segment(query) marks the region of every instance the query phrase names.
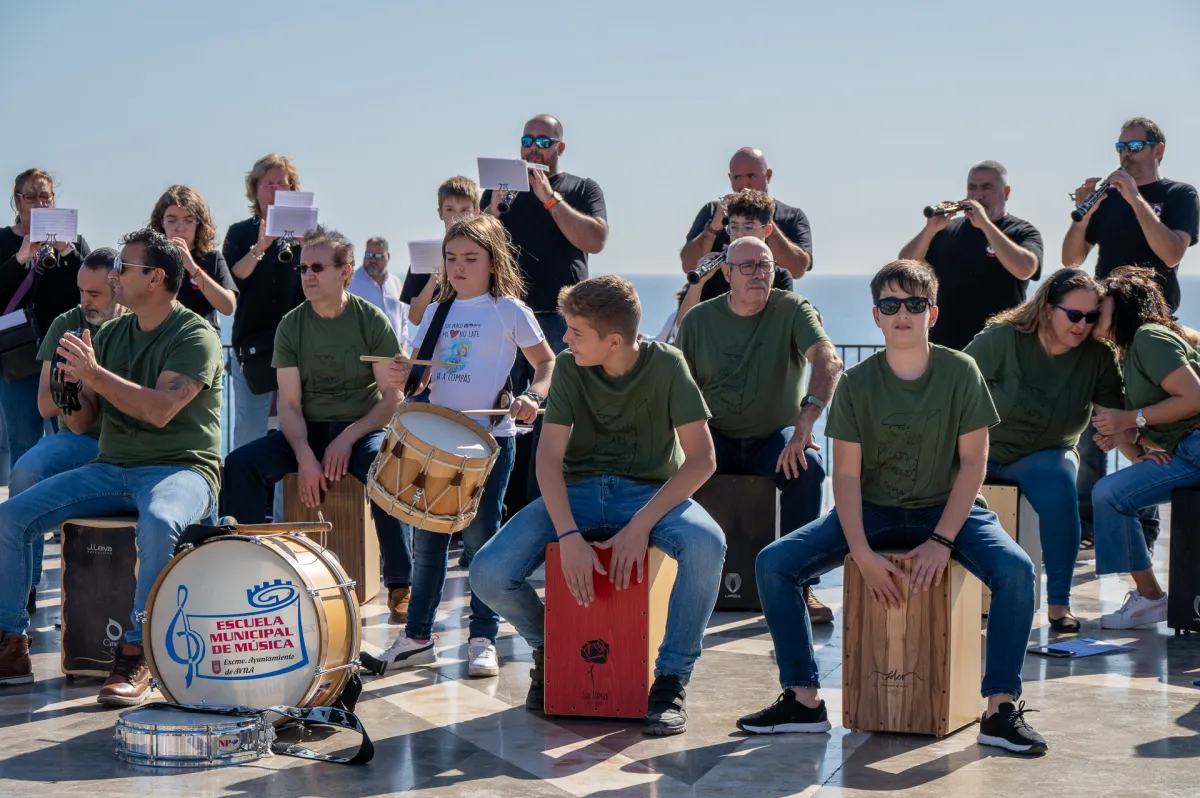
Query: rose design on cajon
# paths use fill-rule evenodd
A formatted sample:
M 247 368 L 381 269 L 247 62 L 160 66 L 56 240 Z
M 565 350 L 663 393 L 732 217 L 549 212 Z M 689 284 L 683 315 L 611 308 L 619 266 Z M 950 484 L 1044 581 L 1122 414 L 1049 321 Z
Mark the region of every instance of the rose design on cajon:
M 591 665 L 588 671 L 588 674 L 594 687 L 594 669 L 596 664 L 606 664 L 610 653 L 610 647 L 608 643 L 602 639 L 596 639 L 585 642 L 580 649 L 580 655 L 583 660 Z

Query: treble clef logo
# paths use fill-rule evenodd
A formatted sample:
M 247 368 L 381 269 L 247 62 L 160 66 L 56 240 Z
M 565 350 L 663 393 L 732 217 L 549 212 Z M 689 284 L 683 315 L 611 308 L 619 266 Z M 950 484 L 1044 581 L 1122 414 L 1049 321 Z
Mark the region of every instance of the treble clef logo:
M 188 595 L 187 586 L 179 585 L 177 593 L 177 610 L 166 632 L 166 650 L 171 659 L 179 664 L 187 665 L 186 686 L 190 688 L 195 672 L 195 666 L 204 656 L 204 642 L 202 636 L 191 629 L 188 617 L 184 611 Z M 184 637 L 186 657 L 180 657 L 176 648 L 175 637 Z

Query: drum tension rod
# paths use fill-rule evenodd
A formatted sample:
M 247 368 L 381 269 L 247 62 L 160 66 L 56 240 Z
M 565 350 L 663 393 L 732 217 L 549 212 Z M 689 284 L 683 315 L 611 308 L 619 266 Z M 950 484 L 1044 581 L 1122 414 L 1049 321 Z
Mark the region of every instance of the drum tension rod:
M 324 587 L 316 588 L 307 588 L 307 592 L 310 598 L 314 598 L 320 593 L 324 591 L 335 590 L 340 590 L 344 588 L 348 588 L 352 589 L 357 585 L 356 581 L 352 580 L 350 581 L 336 584 Z

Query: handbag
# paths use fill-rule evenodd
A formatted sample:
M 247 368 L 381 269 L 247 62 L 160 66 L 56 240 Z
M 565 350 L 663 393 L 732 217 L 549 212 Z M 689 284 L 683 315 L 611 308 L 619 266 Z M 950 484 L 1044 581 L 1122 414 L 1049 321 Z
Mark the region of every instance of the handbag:
M 27 308 L 8 313 L 0 318 L 0 327 L 4 327 L 0 332 L 0 369 L 6 382 L 15 382 L 39 374 L 41 370 L 41 365 L 37 358 L 39 346 L 39 337 L 34 316 Z
M 253 333 L 242 343 L 235 347 L 235 354 L 246 382 L 252 393 L 258 395 L 272 392 L 278 389 L 276 371 L 272 365 L 275 335 L 275 329 L 270 329 Z

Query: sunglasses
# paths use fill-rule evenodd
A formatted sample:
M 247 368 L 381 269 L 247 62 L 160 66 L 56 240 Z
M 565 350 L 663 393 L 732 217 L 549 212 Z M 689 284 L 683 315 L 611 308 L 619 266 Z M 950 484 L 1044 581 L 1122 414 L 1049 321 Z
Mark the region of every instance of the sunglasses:
M 382 253 L 369 253 L 364 253 L 364 260 L 368 261 L 383 260 L 386 258 L 386 255 Z
M 897 314 L 902 304 L 909 314 L 917 315 L 925 312 L 930 307 L 930 300 L 926 297 L 908 297 L 903 299 L 894 297 L 883 297 L 876 302 L 876 307 L 881 314 L 889 316 Z
M 1134 140 L 1126 142 L 1117 141 L 1115 145 L 1116 150 L 1119 154 L 1124 152 L 1127 148 L 1132 153 L 1136 153 L 1141 151 L 1148 146 L 1152 147 L 1162 142 L 1148 140 Z
M 1072 324 L 1076 324 L 1083 321 L 1090 325 L 1098 322 L 1101 316 L 1101 310 L 1096 310 L 1087 312 L 1066 308 L 1056 304 L 1052 306 L 1063 312 Z
M 310 270 L 315 274 L 320 274 L 327 268 L 324 264 L 316 263 L 314 264 L 301 264 L 295 267 L 296 271 L 300 274 L 303 275 L 307 274 Z
M 540 149 L 548 149 L 562 140 L 544 136 L 530 136 L 526 135 L 521 138 L 521 147 L 528 148 L 535 146 Z
M 765 273 L 770 274 L 776 267 L 776 261 L 770 260 L 762 260 L 764 261 L 746 262 L 735 264 L 730 267 L 737 269 L 743 276 L 752 276 L 761 270 Z
M 112 271 L 114 271 L 119 275 L 123 275 L 126 269 L 130 267 L 134 267 L 142 269 L 147 273 L 153 271 L 156 267 L 149 266 L 138 264 L 123 262 L 119 255 L 115 259 Z

